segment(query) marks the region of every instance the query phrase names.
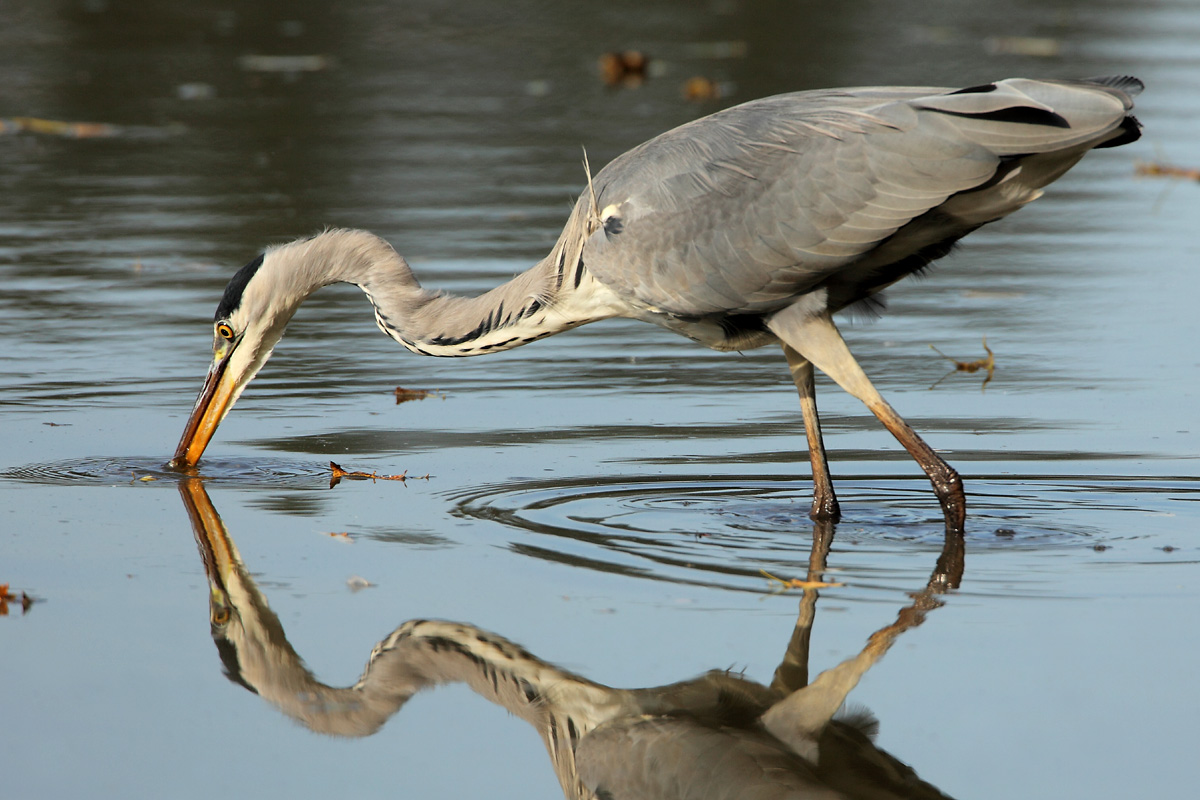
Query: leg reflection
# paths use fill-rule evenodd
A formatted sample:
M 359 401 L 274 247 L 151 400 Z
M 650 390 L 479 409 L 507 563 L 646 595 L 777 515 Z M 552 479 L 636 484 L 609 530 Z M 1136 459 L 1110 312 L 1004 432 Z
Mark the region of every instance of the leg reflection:
M 833 716 L 857 681 L 886 651 L 900 633 L 923 622 L 925 612 L 939 605 L 934 581 L 916 596 L 895 622 L 872 635 L 862 653 L 808 681 L 808 648 L 817 599 L 816 590 L 806 590 L 788 651 L 770 688 L 723 670 L 669 685 L 642 689 L 616 689 L 548 664 L 507 639 L 464 623 L 427 620 L 406 621 L 373 648 L 361 677 L 349 687 L 332 687 L 318 680 L 304 665 L 247 569 L 199 479 L 184 479 L 179 487 L 208 576 L 211 630 L 229 676 L 289 716 L 317 732 L 343 736 L 372 735 L 418 691 L 441 683 L 460 682 L 534 726 L 543 740 L 566 797 L 692 798 L 776 792 L 782 797 L 943 798 L 904 764 L 873 745 L 865 719 L 834 720 Z M 820 579 L 833 535 L 832 523 L 815 524 L 809 579 Z M 934 577 L 954 572 L 939 566 Z

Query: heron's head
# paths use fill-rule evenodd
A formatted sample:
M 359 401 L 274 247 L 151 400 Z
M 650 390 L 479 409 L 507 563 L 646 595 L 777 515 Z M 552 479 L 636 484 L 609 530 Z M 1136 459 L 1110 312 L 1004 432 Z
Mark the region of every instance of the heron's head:
M 287 323 L 310 289 L 298 289 L 289 261 L 295 260 L 295 255 L 287 246 L 266 252 L 237 272 L 228 283 L 214 316 L 213 327 L 213 357 L 206 378 L 170 464 L 174 468 L 190 468 L 197 463 L 216 430 L 244 389 L 261 368 L 282 336 Z

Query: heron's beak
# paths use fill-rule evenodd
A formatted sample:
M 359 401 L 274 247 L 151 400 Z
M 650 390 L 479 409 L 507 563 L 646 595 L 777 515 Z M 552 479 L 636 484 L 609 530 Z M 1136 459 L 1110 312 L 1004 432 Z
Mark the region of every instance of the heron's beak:
M 236 348 L 236 344 L 230 344 L 215 354 L 204 383 L 169 466 L 173 468 L 189 468 L 196 465 L 220 423 L 229 411 L 238 395 L 236 376 L 228 370 L 230 360 Z

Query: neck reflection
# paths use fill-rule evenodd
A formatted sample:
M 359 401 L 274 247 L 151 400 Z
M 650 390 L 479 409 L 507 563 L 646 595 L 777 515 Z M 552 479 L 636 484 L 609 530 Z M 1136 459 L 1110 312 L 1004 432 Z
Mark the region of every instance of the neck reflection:
M 430 620 L 406 621 L 373 648 L 361 677 L 351 686 L 338 688 L 318 681 L 289 643 L 282 625 L 250 575 L 200 479 L 184 479 L 180 490 L 208 576 L 211 632 L 228 677 L 315 732 L 341 736 L 371 736 L 417 692 L 442 683 L 460 682 L 534 726 L 545 743 L 566 797 L 693 797 L 683 786 L 715 797 L 748 789 L 778 789 L 780 797 L 945 798 L 939 790 L 919 779 L 911 768 L 873 744 L 877 721 L 867 712 L 835 717 L 852 689 L 904 631 L 921 624 L 929 611 L 941 605 L 939 594 L 960 584 L 963 568 L 961 541 L 950 535 L 929 581 L 898 614 L 895 621 L 872 634 L 862 652 L 808 680 L 809 645 L 819 591 L 805 588 L 795 628 L 769 687 L 719 669 L 671 685 L 640 689 L 613 689 L 545 662 L 510 641 L 469 624 Z M 834 532 L 832 524 L 815 522 L 807 581 L 821 581 Z

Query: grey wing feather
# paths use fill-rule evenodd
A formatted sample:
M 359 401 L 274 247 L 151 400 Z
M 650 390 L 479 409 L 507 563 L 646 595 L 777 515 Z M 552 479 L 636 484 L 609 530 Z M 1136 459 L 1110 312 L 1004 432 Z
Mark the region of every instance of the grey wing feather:
M 886 258 L 903 257 L 938 239 L 954 238 L 1022 206 L 1092 147 L 1115 135 L 1131 106 L 1128 95 L 1140 87 L 1111 78 L 1111 83 L 1060 82 L 1013 79 L 970 89 L 886 88 L 794 93 L 747 103 L 674 129 L 617 158 L 596 176 L 597 208 L 605 222 L 586 242 L 583 258 L 590 272 L 636 305 L 681 316 L 772 311 L 815 288 L 904 229 L 903 243 L 892 242 Z M 1010 160 L 1038 153 L 1055 154 L 1025 176 L 976 198 L 962 193 L 990 185 Z M 909 224 L 953 198 L 954 223 L 932 232 L 913 231 Z
M 810 764 L 754 731 L 707 727 L 684 717 L 646 717 L 630 719 L 626 718 L 601 726 L 584 737 L 575 753 L 578 773 L 585 786 L 599 797 L 620 800 L 837 800 L 845 797 L 819 780 Z

